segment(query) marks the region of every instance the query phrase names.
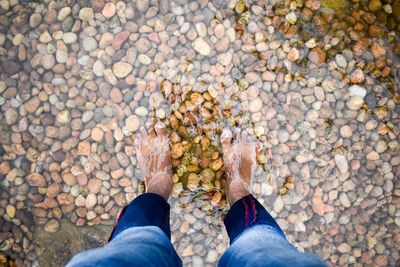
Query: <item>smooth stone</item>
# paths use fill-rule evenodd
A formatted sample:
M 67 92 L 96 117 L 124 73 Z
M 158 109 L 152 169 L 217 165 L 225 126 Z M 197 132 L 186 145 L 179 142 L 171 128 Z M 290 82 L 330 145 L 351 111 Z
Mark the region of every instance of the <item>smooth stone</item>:
M 77 35 L 75 33 L 71 32 L 67 32 L 63 34 L 62 38 L 64 43 L 67 44 L 72 44 L 76 42 L 77 40 Z
M 211 54 L 211 48 L 209 44 L 202 38 L 197 38 L 192 44 L 193 49 L 200 54 L 204 56 L 207 56 Z
M 336 165 L 341 173 L 344 173 L 348 171 L 349 167 L 348 162 L 345 156 L 339 154 L 335 154 L 337 155 L 334 155 L 334 158 Z
M 354 95 L 356 96 L 352 96 L 346 103 L 346 106 L 351 110 L 357 110 L 361 108 L 364 103 L 364 102 L 363 98 L 357 95 Z
M 113 65 L 113 71 L 114 75 L 118 78 L 122 78 L 126 77 L 129 73 L 131 73 L 133 68 L 130 64 L 126 62 L 120 61 Z
M 349 87 L 349 95 L 352 96 L 358 96 L 362 98 L 364 98 L 366 96 L 367 92 L 368 91 L 364 88 L 358 85 L 353 85 Z
M 92 37 L 88 37 L 84 39 L 82 43 L 83 47 L 84 50 L 88 52 L 89 52 L 97 48 L 97 41 Z

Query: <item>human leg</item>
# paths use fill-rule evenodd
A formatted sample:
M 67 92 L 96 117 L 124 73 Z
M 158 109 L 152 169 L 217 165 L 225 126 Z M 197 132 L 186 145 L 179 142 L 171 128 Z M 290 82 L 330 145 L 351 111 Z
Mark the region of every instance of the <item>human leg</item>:
M 125 208 L 121 214 L 117 224 L 112 233 L 110 242 L 104 247 L 90 250 L 78 254 L 68 263 L 67 267 L 112 266 L 182 266 L 182 262 L 176 253 L 170 241 L 169 212 L 171 206 L 160 196 L 149 192 L 138 197 L 129 205 Z
M 272 267 L 277 266 L 283 267 L 288 266 L 294 266 L 298 267 L 307 266 L 326 266 L 324 262 L 318 257 L 309 253 L 301 253 L 287 241 L 283 232 L 273 218 L 257 200 L 251 195 L 247 195 L 233 204 L 224 221 L 230 240 L 231 245 L 221 258 L 219 264 L 222 267 L 227 266 L 231 267 L 240 266 L 240 267 L 247 266 L 268 266 Z
M 220 259 L 219 266 L 239 267 L 248 266 L 327 266 L 318 257 L 312 254 L 301 253 L 287 241 L 283 232 L 272 217 L 266 210 L 250 193 L 250 186 L 253 175 L 256 162 L 256 152 L 254 143 L 245 132 L 236 129 L 232 132 L 226 128 L 221 135 L 221 140 L 227 177 L 227 192 L 228 198 L 231 208 L 224 221 L 230 240 L 231 246 Z

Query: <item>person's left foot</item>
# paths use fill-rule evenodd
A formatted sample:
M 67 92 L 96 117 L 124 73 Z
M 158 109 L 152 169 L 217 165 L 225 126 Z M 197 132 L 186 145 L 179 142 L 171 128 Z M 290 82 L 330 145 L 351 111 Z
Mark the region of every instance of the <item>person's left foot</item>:
M 137 159 L 137 164 L 145 179 L 146 192 L 158 194 L 166 200 L 168 200 L 172 190 L 173 183 L 171 173 L 171 156 L 168 132 L 166 127 L 163 123 L 159 122 L 153 127 L 146 129 L 142 126 L 136 136 L 134 141 Z

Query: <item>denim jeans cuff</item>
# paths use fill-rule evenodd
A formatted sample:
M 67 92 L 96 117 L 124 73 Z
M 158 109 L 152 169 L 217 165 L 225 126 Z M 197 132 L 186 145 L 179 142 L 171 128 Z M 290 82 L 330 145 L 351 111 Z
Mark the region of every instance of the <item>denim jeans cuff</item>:
M 284 233 L 276 222 L 273 218 L 256 198 L 255 198 L 250 194 L 235 202 L 231 207 L 229 211 L 224 220 L 225 226 L 230 239 L 231 245 L 235 239 L 242 233 L 247 229 L 255 225 L 269 225 L 284 237 L 285 237 Z
M 110 242 L 114 238 L 120 233 L 124 230 L 132 227 L 151 226 L 157 226 L 166 234 L 169 239 L 171 238 L 170 227 L 170 205 L 160 196 L 156 194 L 152 193 L 146 193 L 137 197 L 128 205 L 124 207 L 120 214 L 116 225 L 113 230 L 109 239 Z

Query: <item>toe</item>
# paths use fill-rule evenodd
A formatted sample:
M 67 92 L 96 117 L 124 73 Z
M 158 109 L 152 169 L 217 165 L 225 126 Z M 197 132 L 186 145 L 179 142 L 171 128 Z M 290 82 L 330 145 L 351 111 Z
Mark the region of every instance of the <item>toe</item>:
M 244 142 L 248 143 L 250 141 L 249 139 L 249 135 L 246 130 L 242 130 L 240 134 L 240 139 Z
M 168 132 L 166 127 L 164 123 L 160 122 L 157 122 L 157 123 L 154 128 L 155 128 L 155 133 L 156 131 L 157 136 L 162 137 L 167 136 Z
M 242 132 L 240 128 L 236 127 L 235 127 L 233 131 L 234 138 L 235 142 L 237 142 L 241 140 L 241 132 Z
M 149 138 L 155 138 L 157 136 L 155 131 L 154 127 L 149 127 L 147 131 Z
M 143 141 L 148 138 L 146 137 L 148 136 L 146 128 L 142 126 L 141 128 L 140 126 L 139 132 L 140 136 L 139 134 L 141 140 Z
M 232 139 L 233 135 L 231 131 L 227 128 L 225 128 L 222 132 L 220 139 L 222 147 L 224 153 L 229 150 L 230 150 L 232 143 Z

